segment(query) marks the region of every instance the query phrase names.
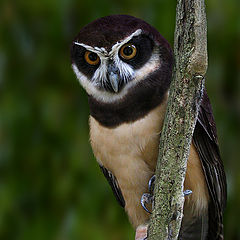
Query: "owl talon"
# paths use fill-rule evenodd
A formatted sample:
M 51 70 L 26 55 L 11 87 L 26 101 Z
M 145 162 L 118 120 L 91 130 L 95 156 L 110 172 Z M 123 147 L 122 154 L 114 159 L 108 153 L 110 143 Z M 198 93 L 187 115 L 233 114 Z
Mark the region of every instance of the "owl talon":
M 150 179 L 148 183 L 148 187 L 149 193 L 144 193 L 141 198 L 141 204 L 145 211 L 151 214 L 151 210 L 150 212 L 146 206 L 146 204 L 154 203 L 153 202 L 153 192 L 155 184 L 154 185 L 155 179 L 155 175 L 153 175 Z
M 148 204 L 153 202 L 153 197 L 152 195 L 148 193 L 144 193 L 141 198 L 141 204 L 145 211 L 151 214 L 151 211 L 149 211 L 145 204 Z
M 185 190 L 183 193 L 184 197 L 189 195 L 193 193 L 192 192 L 191 190 Z
M 148 189 L 151 194 L 153 194 L 153 192 L 155 184 L 155 180 L 156 176 L 154 174 L 150 179 L 148 183 Z

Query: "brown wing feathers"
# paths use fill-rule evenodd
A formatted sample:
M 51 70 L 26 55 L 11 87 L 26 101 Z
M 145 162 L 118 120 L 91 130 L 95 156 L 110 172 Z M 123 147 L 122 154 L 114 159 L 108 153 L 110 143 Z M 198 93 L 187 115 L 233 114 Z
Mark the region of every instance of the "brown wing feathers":
M 210 196 L 209 211 L 209 224 L 208 239 L 214 240 L 215 239 L 223 239 L 223 212 L 226 202 L 226 179 L 223 166 L 220 155 L 218 145 L 216 129 L 211 107 L 207 94 L 204 91 L 202 102 L 199 113 L 193 137 L 193 141 L 196 148 L 200 157 L 208 188 Z
M 117 180 L 113 174 L 108 170 L 104 167 L 100 165 L 99 165 L 101 170 L 102 170 L 103 173 L 111 187 L 114 194 L 116 198 L 120 205 L 124 208 L 125 206 L 125 201 L 122 194 L 121 190 L 118 184 Z

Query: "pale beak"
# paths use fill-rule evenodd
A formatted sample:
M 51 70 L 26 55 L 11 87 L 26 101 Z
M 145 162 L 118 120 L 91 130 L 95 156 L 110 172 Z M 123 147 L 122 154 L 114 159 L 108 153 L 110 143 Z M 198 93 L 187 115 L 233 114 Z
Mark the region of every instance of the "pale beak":
M 118 86 L 119 80 L 119 75 L 115 73 L 111 72 L 110 72 L 109 76 L 109 80 L 112 87 L 114 91 L 114 92 L 118 92 L 119 88 Z
M 112 88 L 116 94 L 119 90 L 119 84 L 120 80 L 119 71 L 117 67 L 116 67 L 112 64 L 110 64 L 108 68 L 108 78 Z

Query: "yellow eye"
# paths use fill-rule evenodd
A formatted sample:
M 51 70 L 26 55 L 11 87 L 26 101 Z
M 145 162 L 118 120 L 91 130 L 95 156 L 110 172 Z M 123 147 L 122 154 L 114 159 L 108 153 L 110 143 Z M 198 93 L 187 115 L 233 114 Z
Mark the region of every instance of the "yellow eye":
M 100 60 L 99 56 L 95 53 L 90 51 L 86 51 L 84 57 L 87 63 L 91 65 L 95 65 L 99 64 Z
M 132 44 L 125 44 L 125 45 L 121 47 L 120 52 L 120 56 L 125 59 L 128 60 L 129 60 L 135 57 L 137 52 L 137 51 L 136 47 Z

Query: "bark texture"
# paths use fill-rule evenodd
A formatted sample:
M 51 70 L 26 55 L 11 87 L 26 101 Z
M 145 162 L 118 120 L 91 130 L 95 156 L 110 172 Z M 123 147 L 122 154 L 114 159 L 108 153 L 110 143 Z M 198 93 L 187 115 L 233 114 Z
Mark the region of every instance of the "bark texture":
M 156 172 L 156 177 L 154 193 L 154 207 L 148 231 L 148 240 L 156 240 L 177 239 L 181 225 L 183 214 L 183 207 L 184 201 L 183 190 L 183 186 L 190 146 L 200 104 L 204 81 L 204 76 L 207 69 L 207 47 L 205 5 L 203 0 L 178 0 L 176 11 L 176 22 L 174 48 L 175 60 L 175 69 L 170 89 L 168 107 L 160 139 L 159 151 L 159 155 Z

